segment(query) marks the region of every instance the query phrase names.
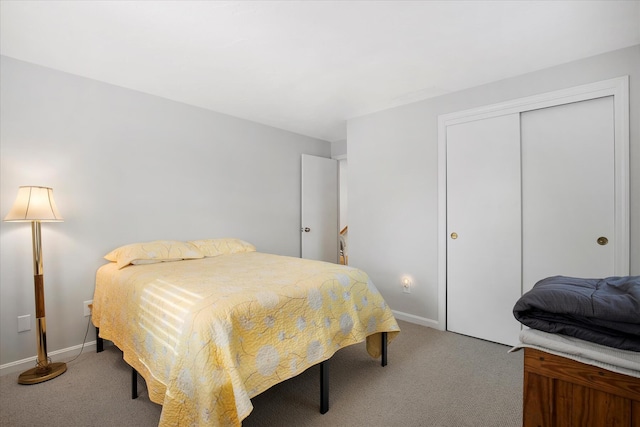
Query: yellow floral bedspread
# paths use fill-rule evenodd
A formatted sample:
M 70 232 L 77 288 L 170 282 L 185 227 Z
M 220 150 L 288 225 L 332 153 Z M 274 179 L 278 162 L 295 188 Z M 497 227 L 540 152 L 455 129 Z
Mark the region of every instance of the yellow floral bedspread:
M 163 405 L 160 426 L 239 426 L 252 410 L 251 398 L 278 383 L 297 375 L 311 366 L 330 358 L 338 349 L 367 340 L 367 350 L 372 357 L 380 356 L 380 332 L 388 332 L 389 342 L 400 330 L 391 311 L 367 275 L 361 270 L 347 266 L 255 252 L 249 252 L 200 259 L 132 266 L 118 270 L 115 262 L 105 265 L 97 271 L 92 317 L 94 325 L 100 328 L 100 336 L 114 342 L 123 352 L 125 360 L 145 378 L 151 401 Z

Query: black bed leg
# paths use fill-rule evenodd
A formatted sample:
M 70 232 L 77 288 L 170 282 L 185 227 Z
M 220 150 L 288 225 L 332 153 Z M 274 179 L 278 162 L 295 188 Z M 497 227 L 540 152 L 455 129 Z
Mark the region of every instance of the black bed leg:
M 97 353 L 102 352 L 104 349 L 104 343 L 103 339 L 99 336 L 99 328 L 97 327 L 95 327 L 96 333 L 96 347 Z
M 137 376 L 138 374 L 135 368 L 131 367 L 131 381 L 132 399 L 136 399 L 138 397 L 137 386 Z
M 387 332 L 382 332 L 381 335 L 381 350 L 382 354 L 381 361 L 381 366 L 384 366 L 383 367 L 387 365 Z
M 320 413 L 325 414 L 329 409 L 329 371 L 328 360 L 321 362 L 320 367 L 320 391 L 321 397 Z

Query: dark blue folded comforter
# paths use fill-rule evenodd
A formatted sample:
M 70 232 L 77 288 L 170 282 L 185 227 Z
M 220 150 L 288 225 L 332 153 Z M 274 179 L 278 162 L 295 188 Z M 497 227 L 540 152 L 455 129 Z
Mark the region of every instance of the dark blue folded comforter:
M 555 276 L 541 280 L 518 300 L 513 311 L 515 318 L 524 325 L 547 332 L 566 335 L 612 347 L 640 352 L 640 276 L 609 277 L 602 279 L 587 279 L 559 276 Z

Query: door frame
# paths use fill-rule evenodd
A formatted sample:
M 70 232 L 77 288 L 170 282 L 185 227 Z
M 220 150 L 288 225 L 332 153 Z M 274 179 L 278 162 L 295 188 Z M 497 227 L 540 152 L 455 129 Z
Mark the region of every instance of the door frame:
M 446 132 L 447 126 L 477 120 L 508 114 L 518 113 L 609 96 L 614 96 L 614 156 L 615 184 L 614 197 L 615 201 L 614 236 L 614 269 L 616 275 L 628 275 L 630 260 L 629 179 L 629 76 L 620 77 L 546 93 L 438 116 L 438 329 L 446 330 L 447 256 L 447 205 Z

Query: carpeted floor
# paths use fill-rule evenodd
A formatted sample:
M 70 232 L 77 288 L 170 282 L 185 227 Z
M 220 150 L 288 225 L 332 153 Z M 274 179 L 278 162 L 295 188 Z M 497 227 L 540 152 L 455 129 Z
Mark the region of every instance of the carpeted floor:
M 462 427 L 466 426 L 517 427 L 522 423 L 522 352 L 508 354 L 508 347 L 448 332 L 444 332 L 400 321 L 402 332 L 389 347 L 389 364 L 384 368 L 367 354 L 363 343 L 339 351 L 330 361 L 330 411 L 322 416 L 319 412 L 319 367 L 313 367 L 297 377 L 277 385 L 253 399 L 253 411 L 242 426 L 345 426 Z M 160 417 L 161 407 L 149 401 L 143 379 L 139 380 L 139 399 L 130 399 L 130 369 L 123 360 L 118 349 L 112 346 L 101 353 L 85 353 L 68 365 L 68 371 L 61 376 L 45 383 L 27 386 L 17 384 L 18 373 L 0 377 L 0 426 L 157 426 Z

